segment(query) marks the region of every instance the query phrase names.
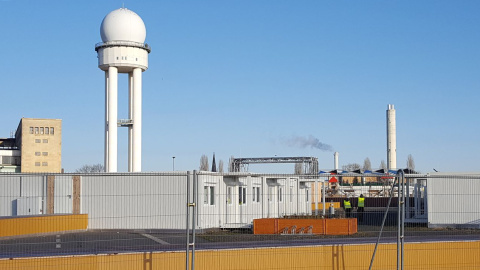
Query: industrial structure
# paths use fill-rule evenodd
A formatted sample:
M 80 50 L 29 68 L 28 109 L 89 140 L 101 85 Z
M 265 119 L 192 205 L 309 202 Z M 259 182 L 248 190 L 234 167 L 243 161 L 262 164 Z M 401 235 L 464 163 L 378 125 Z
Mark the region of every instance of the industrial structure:
M 318 158 L 314 157 L 264 157 L 260 158 L 230 158 L 230 170 L 233 172 L 248 172 L 248 165 L 251 164 L 280 163 L 298 163 L 302 164 L 304 174 L 318 174 Z
M 8 138 L 0 139 L 0 172 L 12 172 L 17 173 L 22 172 L 26 173 L 45 172 L 57 173 L 61 172 L 61 163 L 62 157 L 61 153 L 62 139 L 62 120 L 58 119 L 45 119 L 21 118 L 20 122 L 13 138 Z
M 143 20 L 134 12 L 125 8 L 121 8 L 110 12 L 103 20 L 100 29 L 102 42 L 95 45 L 95 49 L 98 54 L 98 67 L 105 72 L 105 168 L 106 172 L 117 172 L 117 126 L 128 127 L 128 172 L 141 172 L 142 124 L 142 72 L 148 68 L 148 55 L 152 49 L 145 43 L 146 33 L 146 29 Z M 117 108 L 118 102 L 118 73 L 127 73 L 129 80 L 129 118 L 120 120 L 117 118 L 118 112 Z
M 393 104 L 389 104 L 386 112 L 387 124 L 387 169 L 389 170 L 393 170 L 397 169 L 396 158 L 396 115 L 395 111 L 394 106 Z

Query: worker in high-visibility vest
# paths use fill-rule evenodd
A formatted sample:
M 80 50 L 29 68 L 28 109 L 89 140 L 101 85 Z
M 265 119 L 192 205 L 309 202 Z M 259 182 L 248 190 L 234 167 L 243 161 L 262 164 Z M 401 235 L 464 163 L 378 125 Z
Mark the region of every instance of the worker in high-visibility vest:
M 363 222 L 364 209 L 365 205 L 365 199 L 363 195 L 362 193 L 358 199 L 357 211 L 358 217 L 358 222 L 361 223 Z
M 345 212 L 347 218 L 349 218 L 351 214 L 352 206 L 349 198 L 347 197 L 345 201 L 344 199 L 344 206 L 343 204 Z

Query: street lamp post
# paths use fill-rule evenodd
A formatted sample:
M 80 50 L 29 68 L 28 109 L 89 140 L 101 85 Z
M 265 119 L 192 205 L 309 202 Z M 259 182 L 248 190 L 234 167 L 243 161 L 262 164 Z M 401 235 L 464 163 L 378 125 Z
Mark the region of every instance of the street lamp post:
M 175 156 L 172 157 L 173 163 L 173 171 L 175 171 Z

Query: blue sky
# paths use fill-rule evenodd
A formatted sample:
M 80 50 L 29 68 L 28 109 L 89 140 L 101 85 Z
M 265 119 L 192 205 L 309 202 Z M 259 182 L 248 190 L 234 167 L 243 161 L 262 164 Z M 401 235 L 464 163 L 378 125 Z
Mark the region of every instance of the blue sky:
M 405 167 L 408 154 L 412 154 L 418 171 L 480 171 L 479 115 L 480 63 L 480 1 L 249 1 L 38 1 L 2 0 L 0 4 L 0 25 L 2 29 L 0 70 L 2 101 L 1 137 L 8 137 L 17 126 L 21 117 L 42 118 L 59 118 L 63 120 L 63 166 L 68 173 L 86 164 L 103 163 L 104 135 L 104 73 L 99 70 L 94 44 L 101 41 L 99 30 L 102 19 L 112 10 L 125 6 L 141 16 L 147 27 L 147 43 L 153 48 L 149 58 L 149 69 L 143 73 L 143 171 L 171 171 L 173 155 L 176 170 L 198 170 L 200 155 L 206 154 L 228 163 L 229 157 L 316 156 L 322 169 L 333 168 L 333 152 L 287 143 L 293 139 L 313 137 L 340 153 L 340 165 L 363 162 L 368 156 L 373 167 L 379 167 L 381 160 L 386 160 L 386 110 L 388 104 L 395 104 L 397 116 L 397 167 Z M 119 77 L 119 118 L 127 118 L 127 79 L 125 75 Z M 126 171 L 127 131 L 119 129 L 119 171 Z M 251 166 L 251 171 L 293 173 L 293 165 L 274 166 Z

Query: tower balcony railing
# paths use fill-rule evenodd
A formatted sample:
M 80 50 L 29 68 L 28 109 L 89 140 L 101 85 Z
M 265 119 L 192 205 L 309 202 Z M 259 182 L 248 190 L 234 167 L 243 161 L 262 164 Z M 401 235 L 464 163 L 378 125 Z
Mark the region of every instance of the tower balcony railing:
M 95 51 L 97 51 L 101 48 L 111 47 L 120 46 L 132 47 L 145 49 L 146 50 L 147 50 L 149 54 L 151 51 L 151 47 L 146 43 L 142 43 L 131 41 L 110 41 L 106 42 L 100 42 L 95 45 Z

